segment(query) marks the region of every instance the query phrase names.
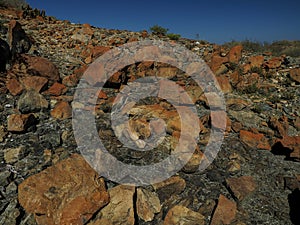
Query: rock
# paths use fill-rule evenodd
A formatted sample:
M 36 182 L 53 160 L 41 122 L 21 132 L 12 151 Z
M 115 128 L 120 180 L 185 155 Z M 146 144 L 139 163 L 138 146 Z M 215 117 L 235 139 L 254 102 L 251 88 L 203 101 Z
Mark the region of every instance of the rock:
M 173 195 L 179 194 L 183 192 L 186 187 L 186 183 L 185 180 L 178 176 L 174 176 L 162 182 L 158 183 L 152 185 L 154 189 L 157 193 L 161 201 L 163 201 L 169 198 Z
M 272 151 L 274 154 L 285 155 L 289 158 L 300 160 L 300 136 L 285 136 L 281 139 L 277 139 L 272 147 Z
M 204 225 L 205 223 L 205 219 L 203 215 L 197 212 L 195 212 L 183 206 L 178 205 L 169 210 L 169 211 L 166 216 L 163 224 L 166 225 L 179 225 L 177 224 L 184 225 Z
M 11 52 L 13 57 L 15 57 L 16 54 L 20 54 L 27 53 L 30 49 L 32 44 L 29 37 L 27 36 L 20 23 L 15 20 L 11 20 L 9 23 L 9 27 L 8 36 L 9 44 L 11 48 Z
M 10 93 L 14 96 L 21 94 L 23 90 L 23 88 L 19 81 L 17 79 L 13 78 L 8 80 L 7 81 L 6 86 Z
M 137 202 L 136 200 L 137 215 L 143 220 L 147 222 L 149 222 L 153 220 L 155 214 L 160 212 L 161 210 L 161 206 L 160 201 L 156 193 L 154 192 L 149 191 L 143 188 L 138 188 L 137 191 Z
M 290 78 L 295 81 L 299 83 L 300 83 L 300 68 L 295 68 L 291 70 L 290 71 Z
M 7 134 L 7 133 L 4 126 L 0 126 L 0 143 L 3 142 Z
M 21 95 L 21 96 L 18 102 L 18 108 L 22 113 L 37 112 L 43 109 L 47 109 L 48 107 L 48 102 L 42 95 L 37 92 L 33 90 L 29 90 L 31 91 L 27 91 L 25 94 Z
M 68 88 L 64 85 L 60 83 L 56 82 L 44 93 L 56 96 L 59 96 L 65 94 Z
M 240 130 L 240 137 L 241 141 L 245 143 L 247 145 L 252 148 L 256 148 L 260 149 L 271 150 L 271 147 L 268 141 L 263 134 L 257 133 L 253 133 L 249 131 L 244 130 Z
M 182 169 L 185 173 L 192 173 L 196 172 L 199 168 L 199 166 L 201 162 L 201 160 L 203 160 L 204 155 L 200 150 L 198 146 L 197 147 L 197 148 L 193 154 L 191 158 L 187 163 Z
M 8 117 L 7 130 L 11 132 L 23 132 L 27 130 L 28 128 L 36 123 L 36 119 L 34 115 L 32 114 L 23 114 L 21 115 L 17 114 L 13 114 Z
M 300 117 L 296 117 L 295 121 L 294 122 L 294 126 L 299 132 L 300 130 Z
M 28 76 L 24 78 L 23 77 L 22 82 L 26 90 L 36 90 L 34 91 L 39 92 L 43 90 L 46 86 L 48 82 L 48 79 L 44 77 L 36 76 Z
M 67 102 L 62 101 L 62 102 L 57 103 L 54 108 L 51 112 L 51 116 L 57 119 L 58 119 L 62 120 L 67 119 L 72 117 L 72 109 L 69 103 Z
M 232 47 L 229 52 L 228 56 L 229 62 L 236 63 L 238 63 L 240 60 L 242 56 L 242 54 L 243 46 L 239 45 Z
M 280 57 L 275 57 L 269 60 L 265 63 L 264 62 L 264 66 L 268 69 L 275 69 L 280 67 L 283 61 L 284 60 Z
M 75 87 L 77 84 L 79 80 L 78 79 L 76 75 L 74 74 L 67 76 L 63 78 L 62 83 L 64 85 L 68 87 Z
M 89 224 L 90 225 L 110 224 L 113 225 L 113 224 L 120 225 L 134 225 L 135 223 L 134 212 L 134 204 L 133 200 L 135 192 L 135 188 L 131 186 L 127 186 L 119 185 L 109 190 L 110 201 L 108 205 L 103 208 L 99 213 L 100 218 L 96 220 Z
M 28 73 L 33 75 L 40 76 L 46 78 L 53 83 L 60 80 L 59 72 L 57 68 L 52 62 L 47 59 L 41 57 L 25 55 L 22 55 L 23 60 L 24 60 L 28 67 Z
M 288 129 L 289 129 L 289 125 L 288 118 L 287 117 L 283 117 L 279 119 L 278 119 L 275 117 L 271 117 L 269 121 L 269 126 L 278 132 L 279 136 L 282 137 L 286 135 L 287 135 Z
M 26 150 L 24 146 L 20 146 L 16 148 L 9 148 L 4 150 L 4 157 L 5 161 L 7 164 L 11 164 L 16 162 L 24 158 L 28 152 Z
M 211 61 L 209 64 L 209 65 L 211 69 L 213 73 L 214 71 L 214 73 L 218 71 L 222 64 L 224 64 L 228 62 L 228 58 L 227 57 L 223 57 L 216 54 L 212 56 Z
M 221 195 L 220 194 L 217 207 L 213 215 L 210 225 L 229 225 L 235 219 L 237 211 L 237 207 L 236 203 L 226 198 L 225 196 Z
M 228 77 L 223 75 L 222 76 L 218 76 L 216 77 L 221 89 L 223 92 L 224 93 L 228 93 L 232 92 L 232 88 Z
M 257 56 L 253 56 L 249 57 L 248 62 L 249 60 L 250 68 L 252 67 L 256 67 L 260 68 L 263 64 L 264 60 L 264 56 L 260 55 Z
M 11 58 L 11 54 L 10 49 L 8 43 L 0 38 L 0 72 L 4 72 L 6 69 L 6 65 L 10 59 Z
M 98 174 L 92 169 L 82 156 L 75 154 L 69 158 L 58 163 L 48 168 L 43 171 L 28 178 L 19 185 L 18 190 L 19 190 L 18 197 L 20 203 L 25 210 L 29 213 L 33 213 L 38 224 L 59 224 L 63 225 L 76 224 L 85 224 L 95 213 L 109 202 L 109 196 L 106 190 L 104 180 L 98 178 Z
M 241 176 L 243 177 L 235 178 L 230 178 L 226 179 L 226 183 L 233 194 L 234 194 L 235 198 L 241 201 L 255 190 L 257 186 L 255 181 L 253 177 L 249 176 Z

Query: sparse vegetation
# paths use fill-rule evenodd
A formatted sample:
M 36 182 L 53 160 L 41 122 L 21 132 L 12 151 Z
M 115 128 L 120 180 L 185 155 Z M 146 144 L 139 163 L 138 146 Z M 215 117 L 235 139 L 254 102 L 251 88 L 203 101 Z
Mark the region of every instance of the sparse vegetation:
M 0 0 L 0 7 L 9 8 L 13 8 L 20 9 L 20 10 L 24 7 L 28 5 L 25 0 Z
M 166 35 L 169 29 L 163 27 L 158 25 L 153 25 L 155 26 L 150 27 L 150 31 L 154 34 L 161 35 Z
M 179 40 L 181 36 L 180 34 L 168 33 L 168 30 L 170 29 L 157 25 L 155 25 L 151 27 L 150 26 L 150 30 L 153 34 L 166 36 L 172 40 Z
M 271 52 L 274 56 L 287 55 L 293 57 L 300 57 L 300 41 L 289 41 L 285 40 L 272 42 L 273 43 L 253 41 L 248 40 L 240 41 L 234 41 L 233 39 L 233 41 L 225 43 L 224 46 L 230 48 L 237 45 L 242 45 L 245 50 L 247 51 L 260 53 L 267 52 Z
M 179 34 L 170 33 L 166 35 L 168 36 L 166 37 L 168 37 L 172 40 L 180 40 L 178 39 L 182 36 Z

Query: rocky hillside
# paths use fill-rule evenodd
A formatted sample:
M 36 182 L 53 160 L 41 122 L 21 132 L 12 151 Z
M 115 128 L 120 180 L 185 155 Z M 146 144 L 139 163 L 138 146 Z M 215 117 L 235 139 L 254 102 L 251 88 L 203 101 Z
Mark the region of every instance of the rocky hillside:
M 132 64 L 115 73 L 107 82 L 98 96 L 96 106 L 90 103 L 86 105 L 74 104 L 73 99 L 78 83 L 90 64 L 110 49 L 127 43 L 146 39 L 170 41 L 167 37 L 152 35 L 146 31 L 134 32 L 96 28 L 86 24 L 74 24 L 47 16 L 41 11 L 27 8 L 22 11 L 0 8 L 0 169 L 0 224 L 12 225 L 85 224 L 91 225 L 114 224 L 162 224 L 166 225 L 185 224 L 231 224 L 235 225 L 252 224 L 300 224 L 300 59 L 284 55 L 275 57 L 270 53 L 248 52 L 239 45 L 230 48 L 184 39 L 176 41 L 204 59 L 216 76 L 226 99 L 227 124 L 223 144 L 215 160 L 205 171 L 198 171 L 199 162 L 207 156 L 202 152 L 209 140 L 213 122 L 209 105 L 203 90 L 184 72 L 167 64 L 150 61 Z M 133 81 L 148 76 L 164 77 L 181 86 L 191 97 L 197 110 L 200 130 L 195 152 L 187 164 L 175 175 L 163 182 L 141 187 L 119 185 L 98 175 L 82 157 L 73 133 L 72 120 L 72 108 L 83 110 L 94 110 L 98 133 L 109 153 L 124 163 L 137 165 L 154 164 L 168 157 L 175 149 L 182 129 L 179 116 L 174 106 L 162 99 L 151 97 L 140 100 L 129 113 L 132 138 L 143 146 L 144 141 L 152 135 L 153 130 L 160 130 L 160 126 L 149 127 L 149 121 L 153 118 L 163 118 L 166 124 L 166 136 L 153 151 L 139 152 L 127 148 L 116 137 L 110 119 L 113 102 L 121 91 Z M 124 130 L 119 126 L 118 132 L 123 134 Z M 91 138 L 87 132 L 86 138 Z

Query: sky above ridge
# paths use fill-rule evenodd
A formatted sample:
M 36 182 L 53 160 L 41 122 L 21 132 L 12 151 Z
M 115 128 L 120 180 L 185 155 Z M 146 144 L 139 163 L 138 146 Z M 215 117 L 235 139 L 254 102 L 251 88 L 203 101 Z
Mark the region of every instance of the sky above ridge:
M 261 42 L 265 41 L 270 42 L 278 40 L 300 40 L 300 0 L 287 0 L 283 1 L 273 0 L 254 0 L 250 1 L 238 0 L 215 0 L 205 1 L 187 0 L 181 1 L 175 0 L 171 1 L 155 0 L 147 1 L 139 0 L 111 0 L 107 1 L 99 0 L 25 0 L 34 8 L 44 9 L 49 16 L 54 16 L 59 19 L 66 20 L 76 23 L 88 23 L 94 26 L 104 28 L 136 31 L 147 30 L 152 26 L 156 24 L 169 29 L 169 33 L 177 33 L 186 38 L 206 40 L 210 42 L 219 44 L 233 40 L 243 40 L 247 39 Z

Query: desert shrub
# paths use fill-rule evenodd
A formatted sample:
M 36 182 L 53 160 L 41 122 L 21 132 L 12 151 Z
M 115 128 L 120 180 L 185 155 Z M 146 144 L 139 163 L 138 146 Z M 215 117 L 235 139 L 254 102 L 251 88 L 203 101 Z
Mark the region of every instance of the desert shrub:
M 154 34 L 161 35 L 166 35 L 169 29 L 162 27 L 158 25 L 153 25 L 155 26 L 150 27 L 150 31 Z
M 26 6 L 28 5 L 25 0 L 0 0 L 0 7 L 8 8 L 12 8 L 21 9 Z
M 168 35 L 167 33 L 167 37 L 168 37 L 172 40 L 179 40 L 181 36 L 180 34 L 169 33 Z

